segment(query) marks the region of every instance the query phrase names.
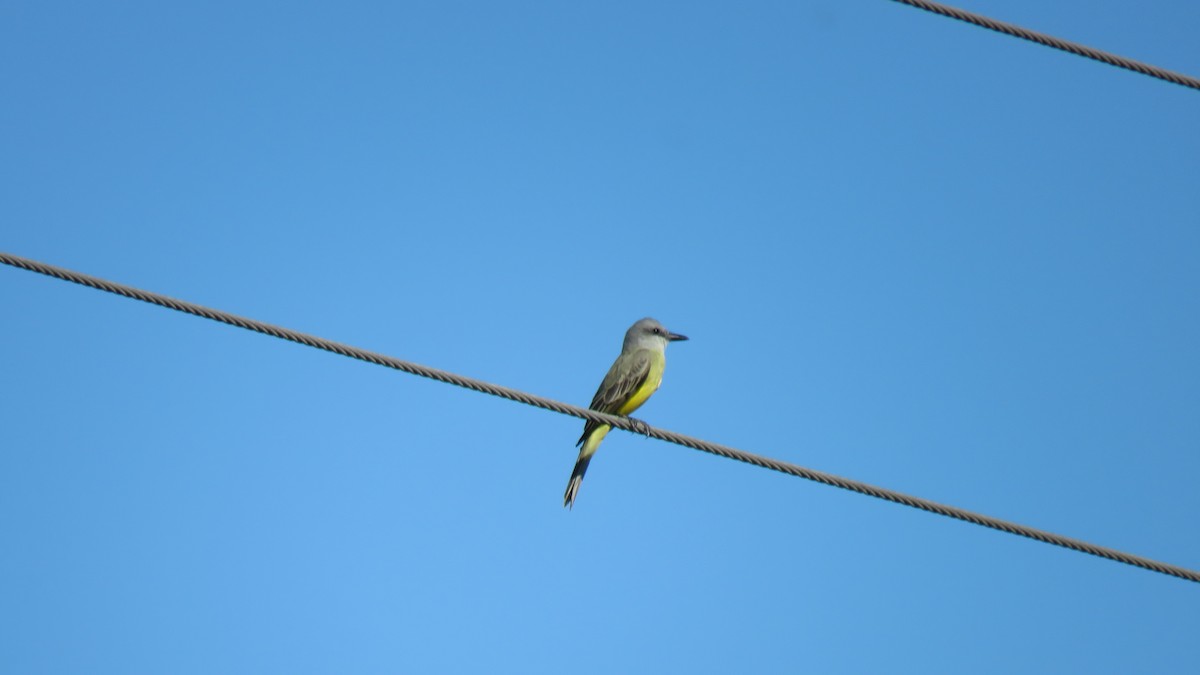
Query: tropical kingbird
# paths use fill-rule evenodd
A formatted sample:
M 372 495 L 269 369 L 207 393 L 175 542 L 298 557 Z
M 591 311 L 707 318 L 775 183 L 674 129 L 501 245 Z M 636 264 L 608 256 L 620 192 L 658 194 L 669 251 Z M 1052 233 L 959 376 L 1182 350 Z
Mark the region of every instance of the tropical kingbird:
M 668 342 L 687 340 L 686 336 L 672 333 L 652 318 L 644 318 L 632 325 L 626 333 L 621 353 L 612 365 L 591 402 L 590 409 L 610 414 L 627 415 L 639 408 L 660 386 L 665 365 L 665 349 Z M 572 507 L 589 463 L 600 444 L 612 427 L 588 420 L 576 446 L 582 446 L 564 496 L 564 507 Z

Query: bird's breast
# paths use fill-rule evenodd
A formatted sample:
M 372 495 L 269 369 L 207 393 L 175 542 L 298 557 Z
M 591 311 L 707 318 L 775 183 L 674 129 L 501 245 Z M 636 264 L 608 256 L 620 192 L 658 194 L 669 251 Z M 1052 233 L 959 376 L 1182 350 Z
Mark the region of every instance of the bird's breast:
M 656 358 L 652 359 L 649 372 L 642 384 L 618 410 L 618 414 L 627 415 L 639 408 L 660 387 L 665 365 L 665 359 L 661 354 Z

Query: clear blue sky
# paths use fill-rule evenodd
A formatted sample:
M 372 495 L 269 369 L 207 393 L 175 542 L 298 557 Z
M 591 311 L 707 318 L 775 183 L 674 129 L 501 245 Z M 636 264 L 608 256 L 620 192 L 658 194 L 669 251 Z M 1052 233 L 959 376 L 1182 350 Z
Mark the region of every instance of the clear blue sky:
M 576 404 L 587 403 L 632 321 L 650 314 L 693 340 L 671 347 L 664 386 L 638 416 L 655 425 L 1192 568 L 1200 568 L 1200 209 L 1200 93 L 883 1 L 840 3 L 8 3 L 0 12 L 0 249 Z M 712 673 L 1189 672 L 1200 657 L 1200 586 L 615 431 L 600 449 L 572 513 L 560 506 L 582 422 L 4 267 L 0 269 L 0 426 L 0 671 L 15 673 L 393 673 L 397 672 Z M 1200 3 L 975 1 L 961 6 L 1193 75 L 1200 74 Z

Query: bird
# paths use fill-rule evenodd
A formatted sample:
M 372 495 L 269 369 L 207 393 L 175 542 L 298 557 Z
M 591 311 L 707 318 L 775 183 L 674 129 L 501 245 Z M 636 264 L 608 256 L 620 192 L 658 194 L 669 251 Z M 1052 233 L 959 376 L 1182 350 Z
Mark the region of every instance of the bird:
M 665 350 L 668 343 L 689 340 L 686 336 L 670 332 L 658 321 L 648 317 L 635 322 L 625 334 L 621 353 L 614 362 L 595 394 L 589 408 L 596 411 L 625 416 L 639 408 L 660 387 L 665 366 Z M 583 477 L 596 450 L 612 426 L 588 420 L 576 445 L 581 448 L 564 496 L 564 508 L 573 508 Z

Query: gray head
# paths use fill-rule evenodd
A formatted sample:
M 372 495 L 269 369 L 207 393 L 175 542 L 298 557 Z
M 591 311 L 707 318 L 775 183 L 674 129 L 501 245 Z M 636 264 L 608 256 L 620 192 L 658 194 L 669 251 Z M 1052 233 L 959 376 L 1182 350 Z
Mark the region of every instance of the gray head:
M 623 351 L 629 351 L 633 349 L 644 348 L 665 350 L 667 342 L 688 340 L 686 336 L 672 333 L 653 318 L 643 318 L 629 328 L 624 338 Z

